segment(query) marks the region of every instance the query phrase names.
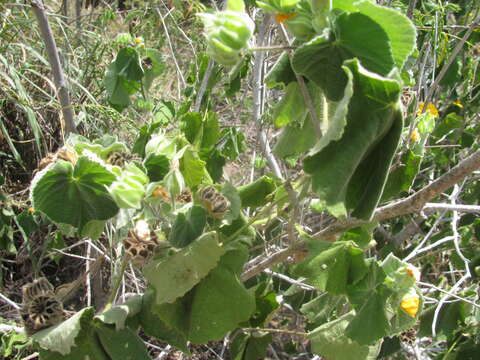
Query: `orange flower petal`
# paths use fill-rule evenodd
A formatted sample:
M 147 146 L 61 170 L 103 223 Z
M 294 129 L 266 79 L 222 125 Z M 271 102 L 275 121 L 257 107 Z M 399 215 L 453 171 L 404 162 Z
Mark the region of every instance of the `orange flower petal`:
M 277 22 L 282 23 L 289 19 L 297 15 L 294 13 L 287 14 L 281 13 L 279 13 L 275 15 L 275 18 Z

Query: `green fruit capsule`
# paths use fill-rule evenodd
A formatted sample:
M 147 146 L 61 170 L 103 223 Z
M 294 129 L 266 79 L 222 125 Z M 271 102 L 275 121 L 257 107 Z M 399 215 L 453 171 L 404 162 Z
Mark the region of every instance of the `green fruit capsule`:
M 204 23 L 206 28 L 207 48 L 207 53 L 211 56 L 218 62 L 225 65 L 232 65 L 236 64 L 239 58 L 239 52 L 246 47 L 254 29 L 254 24 L 247 14 L 231 11 L 223 11 L 212 14 L 198 14 Z
M 212 39 L 209 41 L 209 45 L 207 49 L 207 54 L 221 64 L 229 66 L 235 65 L 239 58 L 238 52 L 226 46 L 220 41 L 216 39 Z
M 238 51 L 240 51 L 246 45 L 244 40 L 240 39 L 237 33 L 233 31 L 229 30 L 225 28 L 223 28 L 219 31 L 218 38 L 219 40 L 227 46 Z
M 225 19 L 224 26 L 233 31 L 237 32 L 239 36 L 244 39 L 249 39 L 253 32 L 255 27 L 255 24 L 247 14 L 244 14 L 232 12 L 225 12 Z

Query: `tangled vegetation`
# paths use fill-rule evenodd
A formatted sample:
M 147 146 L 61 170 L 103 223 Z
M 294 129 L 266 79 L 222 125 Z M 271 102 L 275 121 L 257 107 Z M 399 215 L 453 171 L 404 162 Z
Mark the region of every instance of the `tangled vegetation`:
M 0 1 L 0 357 L 7 359 L 238 359 L 477 359 L 480 355 L 480 251 L 479 123 L 480 105 L 480 5 L 475 0 L 381 1 L 365 0 L 91 1 Z

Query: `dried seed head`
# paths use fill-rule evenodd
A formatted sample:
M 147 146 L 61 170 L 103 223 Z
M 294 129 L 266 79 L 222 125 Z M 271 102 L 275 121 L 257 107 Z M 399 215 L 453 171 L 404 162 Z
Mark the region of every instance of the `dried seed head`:
M 33 299 L 28 305 L 22 308 L 22 318 L 24 322 L 26 332 L 30 335 L 42 329 L 59 323 L 64 320 L 65 317 L 62 304 L 55 296 L 45 295 L 40 295 Z
M 54 287 L 44 276 L 35 280 L 31 283 L 27 284 L 22 287 L 23 304 L 27 304 L 34 300 L 36 297 L 44 295 L 50 296 L 54 296 Z
M 143 220 L 138 220 L 134 229 L 130 230 L 127 237 L 124 240 L 124 247 L 127 255 L 135 266 L 141 267 L 147 263 L 151 258 L 153 256 L 158 245 L 158 240 L 155 232 L 151 231 L 147 222 Z

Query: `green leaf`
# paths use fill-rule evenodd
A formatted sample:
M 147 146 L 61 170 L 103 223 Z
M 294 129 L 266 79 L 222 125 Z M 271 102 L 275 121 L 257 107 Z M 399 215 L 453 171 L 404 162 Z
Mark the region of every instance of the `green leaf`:
M 297 48 L 292 59 L 292 66 L 296 73 L 303 75 L 313 82 L 323 90 L 329 100 L 335 101 L 339 101 L 343 94 L 345 86 L 347 83 L 347 77 L 343 71 L 341 71 L 341 67 L 345 58 L 336 46 L 334 46 L 327 35 L 323 34 L 316 37 Z
M 307 282 L 314 286 L 320 290 L 325 290 L 334 294 L 346 294 L 348 284 L 358 281 L 358 277 L 366 273 L 368 269 L 363 257 L 363 252 L 352 242 L 342 242 L 338 241 L 333 243 L 316 239 L 311 239 L 308 243 L 310 255 L 301 263 L 293 268 L 294 275 L 307 277 Z
M 361 345 L 366 345 L 371 344 L 387 335 L 388 335 L 389 326 L 389 322 L 386 315 L 385 304 L 386 300 L 390 294 L 388 293 L 374 293 L 369 295 L 368 299 L 356 314 L 354 318 L 350 322 L 346 329 L 346 335 L 353 340 L 357 342 Z
M 337 101 L 341 99 L 348 80 L 345 74 L 341 69 L 344 60 L 358 58 L 362 65 L 368 70 L 385 76 L 393 69 L 394 63 L 387 35 L 381 26 L 367 16 L 360 13 L 343 13 L 336 19 L 334 31 L 335 39 L 323 34 L 302 45 L 295 51 L 292 61 L 292 67 L 297 73 L 305 76 L 324 90 L 328 100 Z
M 342 300 L 336 295 L 326 293 L 322 293 L 322 294 L 308 302 L 303 304 L 300 309 L 302 314 L 304 314 L 310 324 L 319 326 L 327 322 L 333 312 Z
M 378 23 L 362 13 L 354 13 L 350 14 L 343 14 L 338 17 L 336 26 L 338 46 L 348 53 L 344 55 L 344 59 L 357 57 L 366 69 L 379 74 L 385 76 L 394 68 L 394 62 L 392 52 L 390 46 L 390 41 L 385 31 Z M 391 23 L 390 26 L 395 26 Z
M 408 264 L 405 262 L 399 259 L 391 252 L 383 261 L 381 264 L 381 267 L 386 276 L 384 283 L 389 287 L 400 293 L 404 292 L 410 288 L 415 284 L 416 279 L 407 272 Z
M 103 232 L 105 227 L 106 221 L 102 220 L 91 220 L 84 225 L 79 233 L 80 238 L 81 237 L 87 237 L 94 241 L 95 241 L 100 237 Z
M 106 187 L 115 180 L 115 176 L 96 160 L 85 156 L 80 156 L 74 167 L 70 162 L 61 161 L 49 166 L 37 174 L 32 182 L 31 189 L 31 198 L 34 209 L 41 211 L 47 215 L 52 221 L 69 224 L 81 230 L 84 225 L 91 220 L 107 220 L 118 213 L 118 208 L 114 201 L 108 193 Z
M 243 0 L 228 0 L 227 3 L 227 10 L 229 10 L 239 12 L 245 12 L 245 5 Z
M 208 150 L 214 147 L 218 140 L 220 136 L 220 129 L 218 120 L 218 116 L 213 112 L 208 112 L 206 116 L 203 121 L 203 134 L 201 143 L 200 148 L 202 150 Z
M 286 86 L 292 82 L 296 82 L 296 77 L 291 65 L 289 55 L 286 51 L 279 58 L 268 73 L 265 78 L 265 82 L 268 87 L 271 88 L 278 86 Z M 293 45 L 298 45 L 294 40 Z
M 347 120 L 347 125 L 340 140 L 331 142 L 317 153 L 306 158 L 304 162 L 305 171 L 312 174 L 312 187 L 319 196 L 321 205 L 336 216 L 347 216 L 347 210 L 352 210 L 352 216 L 363 219 L 369 219 L 380 199 L 391 162 L 397 148 L 401 135 L 403 124 L 402 114 L 398 104 L 400 87 L 397 81 L 383 78 L 369 72 L 362 67 L 356 59 L 345 63 L 354 76 L 354 94 L 350 102 Z
M 231 224 L 223 225 L 219 229 L 221 233 L 228 237 L 232 235 L 241 229 L 244 228 L 240 235 L 245 239 L 249 239 L 253 240 L 256 235 L 255 229 L 251 226 L 247 226 L 247 219 L 241 212 L 237 219 L 233 220 Z M 231 239 L 232 241 L 238 239 Z
M 241 333 L 241 334 L 236 335 L 231 345 L 230 350 L 232 360 L 253 360 L 264 359 L 266 358 L 268 345 L 270 345 L 273 339 L 272 334 L 258 334 L 260 333 L 245 334 Z
M 225 250 L 218 242 L 215 232 L 210 232 L 204 234 L 194 242 L 185 248 L 165 259 L 154 259 L 146 265 L 143 272 L 146 278 L 156 291 L 156 304 L 170 303 L 182 296 L 194 286 L 214 268 Z
M 158 121 L 151 124 L 142 126 L 139 131 L 137 139 L 136 139 L 132 149 L 132 153 L 136 153 L 143 158 L 145 157 L 145 147 L 148 142 L 151 138 L 153 134 L 162 124 L 162 123 Z
M 183 300 L 181 297 L 172 303 L 166 303 L 159 305 L 155 304 L 155 292 L 149 288 L 143 297 L 143 304 L 139 315 L 140 323 L 145 334 L 167 342 L 171 345 L 183 351 L 184 353 L 189 354 L 186 337 L 188 317 L 187 311 L 183 304 Z
M 34 232 L 38 230 L 38 226 L 34 219 L 33 215 L 27 210 L 25 210 L 15 217 L 15 221 L 19 229 L 22 233 L 26 239 Z
M 165 155 L 150 154 L 144 161 L 144 165 L 147 171 L 147 174 L 151 182 L 152 181 L 159 181 L 163 179 L 170 169 L 170 163 L 168 159 Z
M 265 205 L 268 201 L 267 197 L 275 191 L 276 186 L 272 178 L 264 175 L 253 182 L 249 184 L 238 187 L 238 193 L 240 197 L 241 201 L 242 207 L 257 207 Z
M 166 136 L 163 132 L 159 132 L 151 137 L 145 146 L 145 152 L 146 156 L 151 155 L 149 154 L 164 155 L 170 159 L 175 155 L 177 148 L 175 139 L 172 139 Z
M 90 327 L 90 322 L 92 321 L 94 314 L 93 308 L 84 308 L 65 321 L 59 324 L 40 331 L 32 336 L 33 340 L 43 349 L 57 352 L 63 355 L 66 355 L 70 353 L 72 349 L 78 342 L 77 337 L 83 329 Z M 87 331 L 82 331 L 83 333 Z
M 192 188 L 197 186 L 204 182 L 204 179 L 210 179 L 210 178 L 205 166 L 207 164 L 199 158 L 198 153 L 190 147 L 185 150 L 185 151 L 180 161 L 180 170 L 185 180 L 187 187 Z
M 217 149 L 213 149 L 213 150 L 207 153 L 202 153 L 202 158 L 206 163 L 206 168 L 214 183 L 216 183 L 220 181 L 222 177 L 223 173 L 223 167 L 226 163 L 226 159 Z
M 209 273 L 207 277 L 200 282 L 195 288 L 192 301 L 190 319 L 190 323 L 189 340 L 195 343 L 204 343 L 222 338 L 227 333 L 237 327 L 239 323 L 247 320 L 251 316 L 255 309 L 255 300 L 252 294 L 246 290 L 236 273 L 232 270 L 228 260 L 228 252 L 222 259 L 219 265 Z
M 398 69 L 402 69 L 408 57 L 413 51 L 415 49 L 416 41 L 416 31 L 414 26 L 410 20 L 407 17 L 397 10 L 391 9 L 383 6 L 377 5 L 367 1 L 363 1 L 355 4 L 357 9 L 363 14 L 366 15 L 380 25 L 387 34 L 395 65 Z
M 297 156 L 307 151 L 313 147 L 317 139 L 313 123 L 310 117 L 307 117 L 302 126 L 294 125 L 287 125 L 283 130 L 273 150 L 276 155 L 282 158 L 285 158 L 289 156 Z
M 180 120 L 180 128 L 189 142 L 194 145 L 198 136 L 201 140 L 202 134 L 202 115 L 199 113 L 195 113 L 191 112 L 182 116 Z
M 114 151 L 121 152 L 126 152 L 128 151 L 125 145 L 121 142 L 117 141 L 117 138 L 112 136 L 106 135 L 92 143 L 86 138 L 80 135 L 74 134 L 70 134 L 68 139 L 66 140 L 66 144 L 74 149 L 78 154 L 82 154 L 85 149 L 95 154 L 103 160 L 107 160 L 108 156 Z
M 169 241 L 174 247 L 181 248 L 185 247 L 191 243 L 202 234 L 207 220 L 207 214 L 205 209 L 200 206 L 193 206 L 185 213 L 179 213 L 176 218 L 169 235 Z
M 228 224 L 230 224 L 239 217 L 242 204 L 241 205 L 241 200 L 237 190 L 234 186 L 227 182 L 222 185 L 221 193 L 230 201 L 230 206 L 228 210 L 224 216 L 223 215 L 223 220 Z
M 370 296 L 376 292 L 378 287 L 382 285 L 385 279 L 385 274 L 380 266 L 375 262 L 371 262 L 368 267 L 364 277 L 359 281 L 355 283 L 348 286 L 348 299 L 354 308 L 358 308 L 364 305 L 364 304 Z
M 111 359 L 137 360 L 147 360 L 151 359 L 145 345 L 138 335 L 130 328 L 124 328 L 120 330 L 117 330 L 110 326 L 99 323 L 98 322 L 95 327 L 95 331 L 105 352 L 106 352 Z
M 140 209 L 146 190 L 146 185 L 149 181 L 147 175 L 135 165 L 131 163 L 127 164 L 119 177 L 116 181 L 112 183 L 108 189 L 112 197 L 120 208 L 131 208 Z
M 135 296 L 127 300 L 124 304 L 116 305 L 104 312 L 96 316 L 95 318 L 106 324 L 114 324 L 116 330 L 122 330 L 125 326 L 125 322 L 127 318 L 132 317 L 138 314 L 142 309 L 142 304 L 143 298 L 139 295 L 135 295 Z
M 345 336 L 345 330 L 354 316 L 352 313 L 347 313 L 339 318 L 326 324 L 322 325 L 309 333 L 308 338 L 310 339 L 313 352 L 324 357 L 339 360 L 375 360 L 380 350 L 381 344 L 381 340 L 371 346 L 363 345 L 363 346 Z
M 145 50 L 145 55 L 142 61 L 144 72 L 144 77 L 143 79 L 144 87 L 147 91 L 151 86 L 154 79 L 159 76 L 163 73 L 166 67 L 162 54 L 160 51 L 153 49 L 149 48 Z
M 301 90 L 297 81 L 287 84 L 286 91 L 282 98 L 274 108 L 272 117 L 274 124 L 278 129 L 287 125 L 291 122 L 295 124 L 303 124 L 308 111 Z
M 256 308 L 255 312 L 249 320 L 250 327 L 263 327 L 267 326 L 267 322 L 269 321 L 271 316 L 274 311 L 280 307 L 280 304 L 278 303 L 276 298 L 277 294 L 273 291 L 265 294 L 257 294 L 257 291 L 255 291 L 256 298 L 255 299 L 256 304 Z
M 409 192 L 412 185 L 420 168 L 423 156 L 414 154 L 412 150 L 408 149 L 401 157 L 399 166 L 389 174 L 388 178 L 382 198 L 382 200 L 387 200 L 398 196 L 402 192 Z
M 140 90 L 141 87 L 140 82 L 144 75 L 144 72 L 140 64 L 140 59 L 136 49 L 129 47 L 127 47 L 120 50 L 116 58 L 109 67 L 105 76 L 104 82 L 108 97 L 109 103 L 113 105 L 117 110 L 121 111 L 131 103 L 129 96 Z
M 365 227 L 358 227 L 347 230 L 341 237 L 340 240 L 347 241 L 354 241 L 356 245 L 365 250 L 367 250 L 372 240 L 372 230 L 368 229 Z

